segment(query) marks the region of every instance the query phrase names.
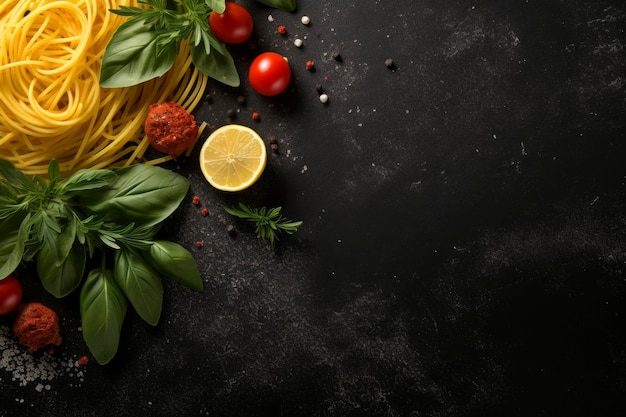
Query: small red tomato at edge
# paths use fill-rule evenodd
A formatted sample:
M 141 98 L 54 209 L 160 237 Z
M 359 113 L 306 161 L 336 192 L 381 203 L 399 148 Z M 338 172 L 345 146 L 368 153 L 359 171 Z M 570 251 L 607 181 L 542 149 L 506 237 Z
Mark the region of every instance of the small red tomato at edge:
M 237 44 L 242 43 L 249 39 L 252 33 L 254 25 L 253 20 L 249 12 L 242 6 L 233 2 L 225 2 L 225 9 L 223 13 L 218 13 L 214 11 L 209 15 L 209 25 L 214 35 L 222 42 L 230 44 Z
M 10 275 L 0 281 L 0 315 L 8 314 L 16 309 L 20 304 L 22 299 L 23 291 L 21 284 L 13 275 Z
M 291 70 L 289 64 L 283 56 L 274 52 L 265 52 L 256 57 L 251 64 L 249 71 L 249 81 L 254 90 L 260 94 L 266 96 L 274 96 L 280 94 L 286 89 L 290 82 L 291 76 Z

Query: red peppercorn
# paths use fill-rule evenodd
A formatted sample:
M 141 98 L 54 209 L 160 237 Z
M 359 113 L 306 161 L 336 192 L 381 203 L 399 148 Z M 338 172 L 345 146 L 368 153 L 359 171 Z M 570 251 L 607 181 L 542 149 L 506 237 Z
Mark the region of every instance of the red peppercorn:
M 284 35 L 287 33 L 286 27 L 284 25 L 280 25 L 277 30 L 279 34 Z
M 192 200 L 192 202 L 194 205 L 198 205 L 200 201 L 199 197 L 198 196 L 194 196 Z
M 306 64 L 306 69 L 309 70 L 313 70 L 315 65 L 313 61 L 307 61 Z
M 256 121 L 258 121 L 260 118 L 260 116 L 258 112 L 253 112 L 252 115 L 252 119 Z
M 207 216 L 209 214 L 209 210 L 207 208 L 203 208 L 201 211 L 202 216 Z
M 197 241 L 195 244 L 195 245 L 197 248 L 201 248 L 203 245 L 204 244 L 200 241 Z

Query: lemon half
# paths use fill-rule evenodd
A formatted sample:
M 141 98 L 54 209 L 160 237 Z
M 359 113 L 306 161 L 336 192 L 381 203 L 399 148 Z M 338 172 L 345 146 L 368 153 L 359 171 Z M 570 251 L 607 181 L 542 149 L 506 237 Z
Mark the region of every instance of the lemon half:
M 209 183 L 214 187 L 220 190 L 233 192 L 243 190 L 251 186 L 261 175 L 266 165 L 267 153 L 264 141 L 255 131 L 248 127 L 235 124 L 229 124 L 221 127 L 212 132 L 202 146 L 199 157 L 201 171 Z

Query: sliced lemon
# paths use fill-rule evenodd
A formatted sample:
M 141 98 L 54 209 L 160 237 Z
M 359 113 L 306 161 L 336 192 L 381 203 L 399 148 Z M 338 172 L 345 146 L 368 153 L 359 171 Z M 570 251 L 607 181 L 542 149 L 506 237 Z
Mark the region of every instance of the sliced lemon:
M 214 187 L 220 190 L 233 192 L 244 190 L 253 184 L 261 175 L 265 167 L 267 159 L 267 153 L 264 141 L 255 131 L 248 127 L 235 124 L 229 124 L 221 127 L 212 132 L 203 145 L 200 152 L 200 168 L 207 181 Z

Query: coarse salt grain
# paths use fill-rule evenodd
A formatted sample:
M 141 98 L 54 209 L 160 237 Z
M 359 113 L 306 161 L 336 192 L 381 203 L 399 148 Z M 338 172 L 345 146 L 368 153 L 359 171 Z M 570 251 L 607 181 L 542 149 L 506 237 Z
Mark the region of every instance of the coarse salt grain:
M 298 38 L 294 40 L 294 45 L 299 48 L 302 47 L 303 43 L 302 39 Z
M 77 366 L 74 359 L 70 359 L 60 356 L 54 356 L 44 352 L 41 356 L 32 354 L 20 346 L 12 336 L 10 328 L 0 324 L 0 350 L 2 353 L 0 356 L 0 368 L 12 374 L 12 381 L 16 382 L 20 386 L 26 386 L 30 383 L 36 382 L 34 389 L 38 391 L 46 390 L 50 390 L 52 387 L 50 383 L 57 378 L 63 376 L 75 377 L 73 372 Z M 85 371 L 80 371 L 76 376 L 82 382 Z
M 320 102 L 325 104 L 326 103 L 327 103 L 329 99 L 328 95 L 324 93 L 325 94 L 321 94 L 319 97 Z
M 302 24 L 307 25 L 310 23 L 310 18 L 307 16 L 305 15 L 301 17 L 301 20 Z

